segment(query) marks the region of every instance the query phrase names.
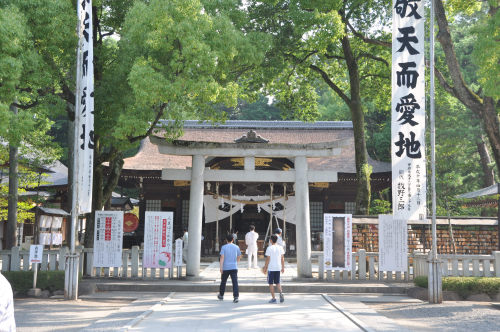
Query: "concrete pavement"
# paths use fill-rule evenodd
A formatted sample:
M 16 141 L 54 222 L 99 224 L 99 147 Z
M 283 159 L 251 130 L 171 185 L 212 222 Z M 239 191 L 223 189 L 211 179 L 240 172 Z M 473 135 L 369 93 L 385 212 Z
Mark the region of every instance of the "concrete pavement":
M 240 303 L 232 303 L 232 294 L 226 294 L 225 301 L 219 301 L 214 294 L 175 293 L 171 295 L 160 304 L 154 307 L 149 314 L 128 330 L 131 331 L 158 331 L 167 330 L 172 332 L 189 331 L 197 332 L 222 331 L 297 331 L 339 331 L 348 332 L 371 331 L 371 329 L 358 321 L 350 318 L 333 306 L 319 294 L 285 294 L 285 303 L 268 304 L 271 295 L 250 293 L 240 294 Z

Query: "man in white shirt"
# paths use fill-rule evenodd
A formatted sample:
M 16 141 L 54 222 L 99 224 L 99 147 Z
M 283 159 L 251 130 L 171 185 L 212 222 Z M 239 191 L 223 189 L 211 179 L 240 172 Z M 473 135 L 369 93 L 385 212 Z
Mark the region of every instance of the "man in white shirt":
M 247 246 L 248 262 L 248 269 L 250 269 L 252 264 L 252 256 L 253 258 L 253 262 L 254 268 L 258 268 L 257 259 L 257 255 L 258 251 L 257 242 L 259 235 L 253 230 L 255 230 L 255 226 L 254 225 L 250 225 L 250 230 L 245 236 L 245 242 Z
M 280 299 L 280 303 L 284 303 L 284 297 L 282 291 L 280 280 L 280 272 L 284 274 L 284 252 L 282 247 L 277 244 L 277 235 L 271 235 L 271 245 L 267 247 L 265 255 L 266 259 L 265 266 L 263 267 L 263 271 L 267 276 L 269 286 L 272 298 L 268 303 L 277 303 L 275 296 L 274 285 L 276 285 L 279 292 Z
M 8 280 L 0 273 L 0 331 L 11 332 L 16 332 L 16 325 L 14 315 L 14 311 L 13 294 L 11 286 Z

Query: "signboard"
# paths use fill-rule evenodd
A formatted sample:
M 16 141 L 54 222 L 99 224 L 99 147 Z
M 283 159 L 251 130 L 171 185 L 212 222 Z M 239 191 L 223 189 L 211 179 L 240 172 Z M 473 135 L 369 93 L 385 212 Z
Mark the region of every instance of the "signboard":
M 426 220 L 426 173 L 425 150 L 425 75 L 424 42 L 424 3 L 420 0 L 393 0 L 392 63 L 392 89 L 391 124 L 392 139 L 391 148 L 392 170 L 392 192 L 393 214 L 395 219 L 414 220 Z
M 172 268 L 172 256 L 173 252 L 172 248 L 173 232 L 173 212 L 146 211 L 145 216 L 144 246 L 143 267 L 146 268 Z
M 350 270 L 352 262 L 352 214 L 324 214 L 324 232 L 323 237 L 324 259 L 324 270 Z
M 36 263 L 40 263 L 42 262 L 43 250 L 43 245 L 30 245 L 30 253 L 29 258 L 30 264 Z
M 93 267 L 120 267 L 122 263 L 123 225 L 123 211 L 95 211 L 95 218 L 94 244 Z
M 77 143 L 77 175 L 77 185 L 78 209 L 79 213 L 90 213 L 92 209 L 93 157 L 94 153 L 94 66 L 93 52 L 92 5 L 91 0 L 77 1 L 78 27 L 78 32 L 79 40 L 77 50 L 77 66 L 76 89 L 75 131 Z
M 407 272 L 407 256 L 408 252 L 407 237 L 407 224 L 406 220 L 394 219 L 392 215 L 379 215 L 379 271 L 394 271 Z
M 137 216 L 135 214 L 131 213 L 125 213 L 124 215 L 124 219 L 123 230 L 125 233 L 130 232 L 132 232 L 136 230 L 139 224 L 139 220 Z
M 183 265 L 182 252 L 183 254 L 183 241 L 181 238 L 177 238 L 175 242 L 175 260 L 174 265 L 179 267 Z

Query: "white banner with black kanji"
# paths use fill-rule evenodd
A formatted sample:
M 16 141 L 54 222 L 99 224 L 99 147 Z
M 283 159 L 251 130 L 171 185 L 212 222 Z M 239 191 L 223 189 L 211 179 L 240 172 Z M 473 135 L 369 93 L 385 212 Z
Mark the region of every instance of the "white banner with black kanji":
M 77 144 L 75 144 L 75 152 L 77 156 L 78 163 L 75 167 L 77 171 L 77 194 L 78 199 L 77 203 L 80 214 L 92 212 L 92 193 L 93 171 L 94 147 L 94 86 L 93 63 L 92 11 L 92 4 L 91 0 L 83 0 L 77 2 L 77 11 L 79 22 L 78 29 L 79 43 L 78 41 L 77 60 L 76 97 L 75 110 L 75 127 Z
M 394 219 L 407 220 L 426 220 L 426 173 L 425 150 L 425 68 L 424 45 L 424 3 L 420 0 L 393 0 L 392 67 L 392 103 L 391 107 L 392 127 L 391 155 L 392 163 L 392 198 Z

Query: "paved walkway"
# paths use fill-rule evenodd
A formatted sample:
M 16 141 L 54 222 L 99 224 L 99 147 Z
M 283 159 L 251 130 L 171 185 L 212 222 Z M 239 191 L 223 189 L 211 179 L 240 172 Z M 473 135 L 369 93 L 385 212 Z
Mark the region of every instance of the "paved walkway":
M 265 262 L 261 260 L 258 263 L 259 268 L 254 268 L 248 269 L 248 264 L 247 260 L 243 260 L 238 263 L 238 279 L 240 283 L 250 284 L 253 283 L 266 283 L 266 276 L 261 270 Z M 220 280 L 220 265 L 218 261 L 211 263 L 200 272 L 200 277 L 209 280 L 216 280 L 218 283 Z M 296 264 L 292 264 L 285 262 L 285 270 L 284 274 L 281 274 L 281 279 L 285 282 L 289 282 L 297 276 L 297 271 Z
M 335 308 L 319 294 L 286 294 L 285 303 L 270 304 L 266 302 L 271 298 L 266 294 L 241 294 L 239 303 L 233 303 L 231 294 L 223 301 L 218 301 L 215 294 L 174 293 L 161 304 L 154 307 L 149 315 L 133 327 L 129 331 L 157 331 L 168 330 L 169 332 L 180 331 L 206 332 L 211 331 L 291 331 L 336 331 L 353 332 L 364 331 L 340 311 Z

